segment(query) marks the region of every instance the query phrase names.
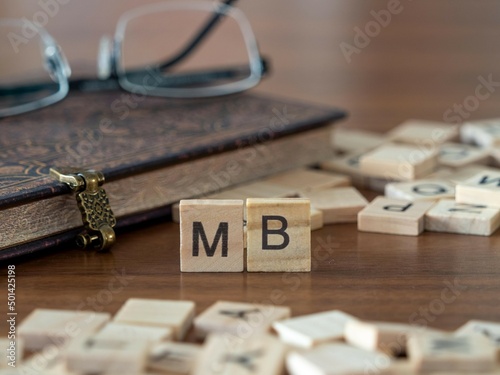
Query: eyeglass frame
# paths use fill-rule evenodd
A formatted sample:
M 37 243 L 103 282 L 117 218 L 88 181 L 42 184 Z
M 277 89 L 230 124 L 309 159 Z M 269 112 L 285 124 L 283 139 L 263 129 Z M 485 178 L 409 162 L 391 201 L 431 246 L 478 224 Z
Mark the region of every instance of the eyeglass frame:
M 63 100 L 68 94 L 71 89 L 85 90 L 86 87 L 92 87 L 92 91 L 119 88 L 134 93 L 138 87 L 147 90 L 147 95 L 171 98 L 203 98 L 233 94 L 245 91 L 257 85 L 265 74 L 269 72 L 268 61 L 260 55 L 257 42 L 249 22 L 243 12 L 231 5 L 238 0 L 225 0 L 215 6 L 206 2 L 190 1 L 189 3 L 178 1 L 145 5 L 125 12 L 119 19 L 113 39 L 105 37 L 101 39 L 98 60 L 98 80 L 82 79 L 70 81 L 71 69 L 60 47 L 52 36 L 42 27 L 35 26 L 42 42 L 45 61 L 50 75 L 59 86 L 59 90 L 50 96 L 9 108 L 0 110 L 0 118 L 24 113 L 43 108 Z M 212 11 L 213 15 L 180 53 L 169 60 L 157 65 L 161 69 L 165 69 L 180 61 L 192 53 L 215 27 L 223 17 L 229 16 L 236 20 L 242 29 L 250 62 L 250 74 L 246 79 L 216 86 L 192 89 L 172 88 L 134 84 L 127 82 L 125 69 L 120 63 L 122 56 L 122 47 L 127 23 L 137 17 L 161 11 L 187 9 L 186 5 L 195 10 L 206 11 Z M 212 71 L 198 74 L 197 78 L 205 81 L 218 78 L 222 74 L 237 74 L 237 69 L 225 71 Z M 173 79 L 163 75 L 161 79 L 165 81 L 171 80 L 178 84 L 184 79 L 186 83 L 191 83 L 193 79 L 192 73 Z M 19 25 L 21 21 L 14 19 L 0 19 L 0 24 L 6 24 Z M 44 85 L 13 88 L 20 91 L 41 89 Z M 135 72 L 145 74 L 151 74 L 151 67 L 147 67 Z M 105 52 L 109 47 L 109 55 Z

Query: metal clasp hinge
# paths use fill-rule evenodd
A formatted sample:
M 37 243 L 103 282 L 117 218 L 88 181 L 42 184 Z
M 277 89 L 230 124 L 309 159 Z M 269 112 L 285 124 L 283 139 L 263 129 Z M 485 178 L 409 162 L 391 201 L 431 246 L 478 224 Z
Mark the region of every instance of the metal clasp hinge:
M 102 186 L 105 180 L 104 176 L 101 172 L 92 170 L 82 171 L 64 168 L 58 169 L 50 168 L 50 175 L 69 186 L 76 194 L 77 204 L 82 216 L 82 219 L 85 230 L 77 236 L 76 241 L 77 246 L 85 249 L 90 248 L 100 251 L 107 251 L 115 244 L 116 240 L 115 232 L 113 228 L 116 224 L 116 220 L 113 213 L 106 193 Z

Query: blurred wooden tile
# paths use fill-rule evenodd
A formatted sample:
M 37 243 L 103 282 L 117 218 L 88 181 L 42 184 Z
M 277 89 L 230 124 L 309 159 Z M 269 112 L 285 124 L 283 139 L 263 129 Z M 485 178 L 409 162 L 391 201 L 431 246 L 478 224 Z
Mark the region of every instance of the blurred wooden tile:
M 222 301 L 218 301 L 194 319 L 195 334 L 198 338 L 202 339 L 211 333 L 225 333 L 244 339 L 269 332 L 273 322 L 289 318 L 291 313 L 290 308 L 281 306 L 256 304 Z
M 192 375 L 217 375 L 221 374 L 230 375 L 246 375 L 250 374 L 267 375 L 280 375 L 283 373 L 286 347 L 276 338 L 268 335 L 252 338 L 254 339 L 232 341 L 223 336 L 215 335 L 211 335 L 207 340 L 199 360 Z
M 247 272 L 307 272 L 311 271 L 310 226 L 310 203 L 308 199 L 292 198 L 274 198 L 270 199 L 260 198 L 249 198 L 247 202 Z
M 456 184 L 456 200 L 458 203 L 462 203 L 478 205 L 484 205 L 492 207 L 500 207 L 500 172 L 493 173 L 493 172 L 484 171 L 477 174 L 464 182 Z
M 339 156 L 336 156 L 328 160 L 324 161 L 320 163 L 320 168 L 323 170 L 343 174 L 349 176 L 353 185 L 359 187 L 365 187 L 367 183 L 367 177 L 361 172 L 359 164 L 359 159 L 367 152 L 365 151 L 361 152 L 353 152 Z
M 475 144 L 481 147 L 492 147 L 500 145 L 500 119 L 486 119 L 488 120 L 483 120 L 471 122 L 467 122 L 462 125 L 460 132 L 462 142 Z
M 376 352 L 372 352 L 357 348 L 341 343 L 329 343 L 318 347 L 308 351 L 298 352 L 291 352 L 287 357 L 287 369 L 290 375 L 307 375 L 311 374 L 318 375 L 355 375 L 376 374 L 380 375 L 393 374 L 390 370 L 392 362 L 388 356 L 382 353 Z
M 317 345 L 332 341 L 341 340 L 344 338 L 344 332 L 346 324 L 352 320 L 356 320 L 356 318 L 341 311 L 335 310 L 296 317 L 290 319 L 274 322 L 273 327 L 280 337 L 281 341 L 293 346 L 305 348 L 310 348 Z
M 482 205 L 472 205 L 457 203 L 452 199 L 446 199 L 440 201 L 425 214 L 425 230 L 429 231 L 440 232 L 488 236 L 494 233 L 500 225 L 500 209 L 489 207 Z
M 356 320 L 347 322 L 345 329 L 345 341 L 349 344 L 359 348 L 371 351 L 380 351 L 390 355 L 397 356 L 406 353 L 408 335 L 416 331 L 415 327 L 408 324 L 404 324 L 384 322 L 367 322 Z
M 180 202 L 173 204 L 171 210 L 172 221 L 176 223 L 180 223 Z
M 382 197 L 377 197 L 366 207 L 358 213 L 358 230 L 363 231 L 370 232 L 418 236 L 424 229 L 424 214 L 436 203 L 431 201 L 419 201 L 413 202 L 405 200 L 401 200 Z
M 150 350 L 147 365 L 148 370 L 157 373 L 172 375 L 176 374 L 183 375 L 187 375 L 191 373 L 202 351 L 202 347 L 199 345 L 185 343 L 169 342 L 155 344 Z
M 454 336 L 451 334 L 434 334 L 419 333 L 412 334 L 408 340 L 408 355 L 411 363 L 415 370 L 421 373 L 445 371 L 451 372 L 455 371 L 461 373 L 474 374 L 491 371 L 495 369 L 497 356 L 496 349 L 487 338 L 479 334 L 472 334 L 468 336 Z
M 474 333 L 481 334 L 488 338 L 491 342 L 497 349 L 498 362 L 500 362 L 500 323 L 496 322 L 492 322 L 476 320 L 471 320 L 457 330 L 455 333 L 456 336 L 467 336 Z
M 195 312 L 195 303 L 190 301 L 144 299 L 130 298 L 121 308 L 114 317 L 114 321 L 122 323 L 155 327 L 165 327 L 173 329 L 175 339 L 182 340 L 192 323 Z
M 455 195 L 455 185 L 447 180 L 429 179 L 424 179 L 411 182 L 395 182 L 387 184 L 385 188 L 385 196 L 388 198 L 400 199 L 412 201 L 424 200 L 435 201 L 442 199 L 449 198 L 454 199 Z
M 311 231 L 314 231 L 323 228 L 324 224 L 323 217 L 323 212 L 314 208 L 311 207 L 310 221 L 311 225 Z
M 387 144 L 363 155 L 359 160 L 361 172 L 367 176 L 383 178 L 390 180 L 401 181 L 410 181 L 421 178 L 433 172 L 437 166 L 437 148 L 430 151 L 414 146 L 407 145 Z
M 2 354 L 0 357 L 0 370 L 5 369 L 17 367 L 23 361 L 24 355 L 24 343 L 22 339 L 10 339 L 6 337 L 0 337 L 0 349 Z
M 244 268 L 243 207 L 244 200 L 181 200 L 180 205 L 180 264 L 181 272 L 242 272 Z
M 343 223 L 353 223 L 357 222 L 357 214 L 369 203 L 359 192 L 356 188 L 350 187 L 343 187 L 341 188 L 333 188 L 308 192 L 303 195 L 303 197 L 310 199 L 311 205 L 314 208 L 323 212 L 323 220 L 324 224 Z
M 52 310 L 46 309 L 35 309 L 18 327 L 18 336 L 24 341 L 26 350 L 31 351 L 38 351 L 49 345 L 62 345 L 72 340 L 76 336 L 96 332 L 110 320 L 111 314 L 89 311 Z
M 500 169 L 482 166 L 483 165 L 469 165 L 456 170 L 448 176 L 446 178 L 450 180 L 452 183 L 456 184 L 465 182 L 479 173 L 487 172 L 490 173 L 500 173 Z
M 105 338 L 99 339 L 92 335 L 87 337 L 81 337 L 72 341 L 69 345 L 65 353 L 67 367 L 69 371 L 86 374 L 99 374 L 103 373 L 116 374 L 136 374 L 141 373 L 145 368 L 149 349 L 149 345 L 148 341 L 136 340 L 131 341 L 118 338 Z
M 387 139 L 383 134 L 361 130 L 348 129 L 337 127 L 332 131 L 332 145 L 335 150 L 339 151 L 348 152 L 374 149 L 387 141 Z
M 270 177 L 265 180 L 266 183 L 274 184 L 293 191 L 294 193 L 305 192 L 313 190 L 342 186 L 349 186 L 351 182 L 348 176 L 309 169 L 298 169 L 292 171 L 283 173 Z
M 454 140 L 459 139 L 459 126 L 445 123 L 432 121 L 411 119 L 406 121 L 393 129 L 386 136 L 392 141 L 418 145 L 430 149 L 434 149 L 438 148 L 440 144 Z
M 100 331 L 94 334 L 94 338 L 101 339 L 113 339 L 117 338 L 122 340 L 129 341 L 139 340 L 154 343 L 173 339 L 173 329 L 169 327 L 152 327 L 129 324 L 110 322 L 105 325 Z
M 440 146 L 439 151 L 438 163 L 443 166 L 458 168 L 473 164 L 488 164 L 490 160 L 490 151 L 486 149 L 464 144 L 452 143 L 446 143 Z

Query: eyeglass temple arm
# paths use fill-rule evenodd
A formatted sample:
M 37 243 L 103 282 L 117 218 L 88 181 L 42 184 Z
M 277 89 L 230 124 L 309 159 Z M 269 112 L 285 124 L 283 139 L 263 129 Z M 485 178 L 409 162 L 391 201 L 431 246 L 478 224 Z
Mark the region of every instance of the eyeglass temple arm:
M 178 54 L 169 60 L 159 64 L 159 68 L 162 70 L 166 69 L 176 64 L 188 56 L 203 40 L 215 27 L 220 21 L 225 14 L 215 11 L 213 17 L 208 20 L 208 21 L 192 39 Z M 224 0 L 220 5 L 226 6 L 227 5 L 231 5 L 238 0 Z

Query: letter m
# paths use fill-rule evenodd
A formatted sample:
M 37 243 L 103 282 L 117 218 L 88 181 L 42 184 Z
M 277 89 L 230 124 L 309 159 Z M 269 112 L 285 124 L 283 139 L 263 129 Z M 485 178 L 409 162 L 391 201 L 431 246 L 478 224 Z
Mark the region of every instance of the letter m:
M 218 246 L 219 242 L 222 237 L 222 257 L 228 257 L 228 222 L 221 222 L 218 228 L 213 241 L 211 245 L 209 244 L 202 222 L 193 222 L 193 256 L 195 257 L 199 256 L 200 237 L 202 242 L 205 252 L 208 257 L 213 257 Z

